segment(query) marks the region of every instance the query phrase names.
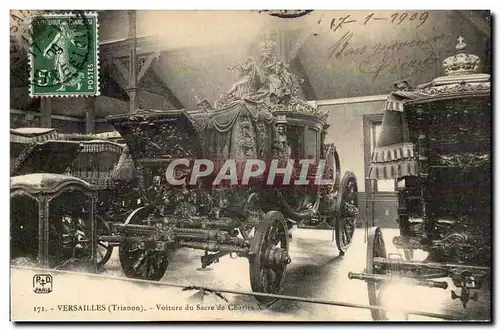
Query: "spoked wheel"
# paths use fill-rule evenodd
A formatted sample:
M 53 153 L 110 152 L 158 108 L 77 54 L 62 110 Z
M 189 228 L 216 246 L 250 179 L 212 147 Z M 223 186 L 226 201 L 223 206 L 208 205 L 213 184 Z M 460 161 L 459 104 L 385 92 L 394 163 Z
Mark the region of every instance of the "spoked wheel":
M 376 257 L 387 258 L 387 254 L 384 241 L 380 227 L 372 227 L 369 231 L 367 241 L 366 268 L 365 273 L 370 274 L 376 274 L 385 275 L 386 270 L 383 268 L 375 267 L 373 260 Z M 380 306 L 380 293 L 385 283 L 378 281 L 366 280 L 369 302 L 370 306 Z M 371 309 L 371 313 L 373 320 L 378 321 L 383 320 L 387 320 L 387 315 L 385 311 L 375 309 Z
M 335 209 L 335 238 L 337 247 L 341 255 L 344 255 L 351 244 L 356 227 L 356 223 L 359 211 L 358 210 L 358 189 L 356 177 L 352 172 L 346 172 L 341 181 Z
M 126 277 L 145 280 L 159 281 L 165 273 L 168 266 L 168 254 L 162 251 L 158 251 L 144 247 L 138 242 L 128 237 L 119 248 L 119 258 L 122 269 Z M 140 207 L 131 213 L 125 222 L 125 224 L 140 224 L 144 218 L 148 216 L 149 210 L 147 207 Z
M 263 218 L 256 228 L 254 236 L 251 242 L 251 254 L 249 258 L 250 278 L 252 291 L 263 293 L 279 294 L 283 288 L 287 266 L 291 261 L 288 254 L 289 242 L 287 224 L 282 214 L 277 211 L 269 211 Z M 255 296 L 257 301 L 268 308 L 279 299 L 259 296 Z
M 109 225 L 100 215 L 96 215 L 97 225 L 97 267 L 100 268 L 104 266 L 110 259 L 112 255 L 113 251 L 113 247 L 106 241 L 99 240 L 99 236 L 112 235 L 111 229 Z
M 73 259 L 78 256 L 85 255 L 90 255 L 90 244 L 88 234 L 90 230 L 88 224 L 78 217 L 66 216 L 61 225 L 61 235 L 63 246 L 61 250 L 68 253 L 62 258 L 65 260 Z M 109 225 L 103 218 L 96 214 L 96 227 L 97 241 L 96 264 L 99 269 L 108 262 L 112 255 L 113 247 L 107 242 L 99 240 L 99 236 L 112 234 Z
M 146 280 L 159 281 L 164 275 L 168 266 L 168 256 L 165 252 L 141 248 L 139 244 L 133 240 L 127 239 L 119 249 L 119 257 L 121 266 L 126 276 L 125 277 Z

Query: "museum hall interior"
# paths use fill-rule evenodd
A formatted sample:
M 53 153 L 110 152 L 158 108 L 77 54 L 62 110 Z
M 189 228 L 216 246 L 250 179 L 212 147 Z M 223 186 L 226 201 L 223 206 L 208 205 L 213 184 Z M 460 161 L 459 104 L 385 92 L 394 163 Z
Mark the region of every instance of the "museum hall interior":
M 95 292 L 95 283 L 106 284 L 110 304 L 123 297 L 140 297 L 152 307 L 170 297 L 170 305 L 194 302 L 230 305 L 217 319 L 321 321 L 437 320 L 492 321 L 490 276 L 492 239 L 491 214 L 491 24 L 489 11 L 296 11 L 182 11 L 100 10 L 71 14 L 36 14 L 32 44 L 23 48 L 23 37 L 11 33 L 10 147 L 11 265 L 12 279 L 22 279 L 30 267 L 73 272 L 54 276 L 54 282 L 78 282 L 82 298 Z M 153 308 L 136 319 L 188 319 L 180 316 L 153 315 Z M 23 304 L 13 293 L 13 306 Z M 175 288 L 189 283 L 192 288 Z

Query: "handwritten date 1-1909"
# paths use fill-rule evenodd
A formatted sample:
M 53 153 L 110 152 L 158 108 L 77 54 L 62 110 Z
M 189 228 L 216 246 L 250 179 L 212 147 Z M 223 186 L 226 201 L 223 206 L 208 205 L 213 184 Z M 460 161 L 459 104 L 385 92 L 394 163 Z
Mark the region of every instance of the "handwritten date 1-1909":
M 403 13 L 395 12 L 388 16 L 382 15 L 379 16 L 374 13 L 369 14 L 364 17 L 363 25 L 367 25 L 370 21 L 386 21 L 392 24 L 399 25 L 405 22 L 418 22 L 417 28 L 418 28 L 425 24 L 429 16 L 429 12 L 425 11 L 426 12 L 413 12 L 415 13 L 401 12 Z M 358 21 L 354 19 L 350 15 L 346 15 L 348 16 L 336 18 L 332 18 L 330 22 L 330 30 L 335 31 L 343 27 L 343 25 L 350 23 L 354 23 Z M 317 23 L 321 23 L 321 19 L 320 21 Z

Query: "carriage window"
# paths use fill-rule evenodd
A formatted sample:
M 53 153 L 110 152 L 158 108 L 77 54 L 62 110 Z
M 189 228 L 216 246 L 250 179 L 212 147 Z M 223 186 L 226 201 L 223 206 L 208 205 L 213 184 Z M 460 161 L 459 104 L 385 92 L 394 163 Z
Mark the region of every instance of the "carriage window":
M 316 159 L 317 153 L 317 139 L 318 133 L 317 135 L 317 130 L 313 129 L 306 129 L 305 146 L 305 157 L 309 159 Z
M 287 137 L 291 150 L 291 158 L 293 159 L 297 159 L 302 157 L 303 134 L 303 127 L 293 126 L 289 125 L 287 129 Z
M 382 123 L 380 122 L 373 122 L 371 130 L 370 149 L 373 154 L 374 150 L 379 136 L 382 128 Z M 391 192 L 395 191 L 395 181 L 393 180 L 378 180 L 377 183 L 377 191 L 380 192 Z

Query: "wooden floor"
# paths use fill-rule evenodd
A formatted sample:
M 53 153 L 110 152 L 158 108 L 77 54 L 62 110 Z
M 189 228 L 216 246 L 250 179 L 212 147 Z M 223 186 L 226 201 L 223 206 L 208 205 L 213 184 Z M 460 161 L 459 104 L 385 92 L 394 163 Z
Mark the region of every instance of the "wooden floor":
M 72 300 L 79 303 L 108 302 L 122 303 L 127 302 L 144 304 L 150 311 L 146 314 L 116 314 L 110 319 L 159 320 L 175 320 L 179 319 L 206 320 L 223 319 L 227 320 L 334 321 L 372 321 L 369 310 L 292 301 L 280 301 L 268 310 L 256 310 L 256 302 L 253 296 L 225 294 L 225 298 L 232 304 L 243 308 L 239 311 L 206 313 L 202 311 L 189 315 L 185 312 L 158 312 L 156 305 L 165 303 L 182 305 L 186 303 L 199 302 L 201 295 L 196 291 L 186 291 L 182 292 L 177 289 L 109 280 L 104 281 L 94 280 L 87 276 L 85 281 L 72 280 L 73 284 L 78 282 L 78 295 Z M 293 234 L 290 251 L 292 262 L 289 266 L 286 278 L 285 295 L 314 298 L 360 304 L 368 304 L 366 286 L 363 281 L 348 279 L 348 271 L 362 272 L 365 266 L 366 245 L 364 241 L 364 229 L 357 229 L 353 244 L 345 256 L 340 257 L 334 243 L 331 239 L 331 231 L 298 229 Z M 161 281 L 179 284 L 189 284 L 251 292 L 247 260 L 242 258 L 234 259 L 227 257 L 203 271 L 199 269 L 201 251 L 182 249 L 175 253 L 170 262 L 169 268 Z M 490 294 L 487 288 L 480 293 L 478 302 L 470 302 L 468 308 L 464 309 L 459 301 L 451 299 L 450 290 L 455 288 L 450 283 L 450 289 L 446 290 L 417 287 L 399 287 L 395 285 L 387 289 L 385 306 L 423 311 L 447 315 L 462 320 L 490 320 Z M 106 266 L 105 275 L 123 277 L 116 252 Z M 397 252 L 389 244 L 398 231 L 393 229 L 385 229 L 384 236 L 388 251 Z M 205 304 L 226 304 L 222 298 L 209 294 L 203 298 Z M 436 321 L 440 319 L 410 315 L 409 320 Z M 63 276 L 54 276 L 55 287 L 60 282 L 72 283 L 68 280 L 58 280 Z M 391 319 L 401 320 L 404 316 L 396 314 L 388 314 Z M 100 319 L 98 314 L 93 314 L 89 319 Z M 18 300 L 17 305 L 29 304 Z M 18 275 L 16 279 L 20 280 L 24 276 Z M 95 295 L 100 295 L 99 300 L 95 299 Z M 59 311 L 60 316 L 67 316 Z

